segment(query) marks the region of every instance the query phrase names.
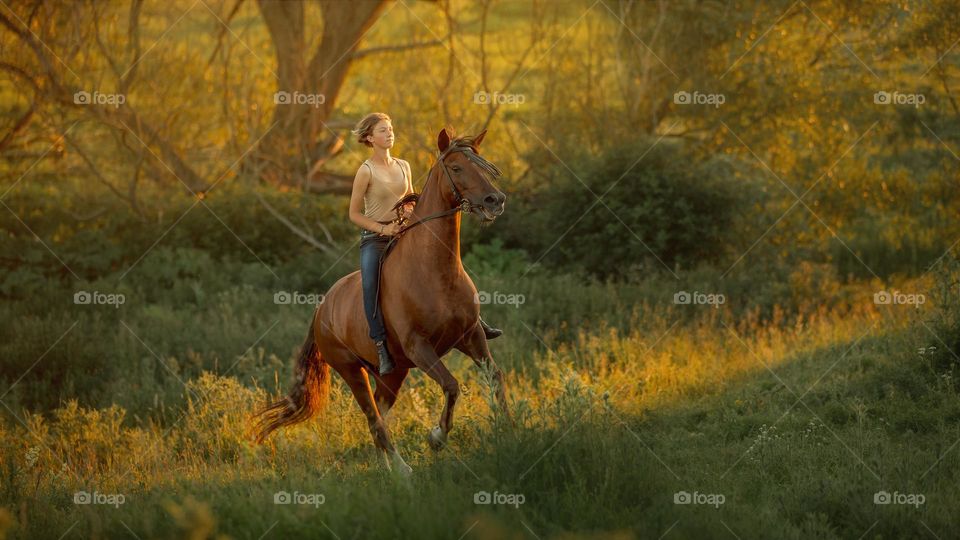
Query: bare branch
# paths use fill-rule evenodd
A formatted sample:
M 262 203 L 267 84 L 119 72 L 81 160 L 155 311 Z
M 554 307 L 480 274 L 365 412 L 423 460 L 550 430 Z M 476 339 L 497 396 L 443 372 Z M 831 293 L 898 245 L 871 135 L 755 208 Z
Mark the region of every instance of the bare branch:
M 510 86 L 519 74 L 527 58 L 542 38 L 539 17 L 531 17 L 531 29 L 529 46 L 524 50 L 513 71 L 508 77 L 500 92 L 505 92 Z M 498 100 L 489 99 L 488 103 L 491 107 L 480 131 L 487 129 L 492 120 L 500 108 L 501 102 L 493 103 Z M 484 29 L 486 25 L 486 9 L 484 12 Z M 536 9 L 536 3 L 534 3 L 532 8 Z M 484 78 L 487 76 L 484 71 Z
M 32 103 L 22 116 L 16 121 L 10 131 L 0 139 L 0 152 L 7 148 L 13 141 L 30 123 L 36 111 L 38 98 L 37 96 L 40 92 L 40 88 L 38 84 L 31 75 L 21 68 L 12 64 L 4 62 L 0 62 L 0 69 L 14 74 L 26 82 L 33 88 L 35 95 Z
M 433 47 L 442 45 L 447 40 L 449 36 L 445 36 L 442 38 L 428 41 L 414 42 L 400 45 L 373 47 L 356 51 L 348 57 L 354 60 L 360 59 L 373 54 L 399 52 L 415 49 Z
M 126 94 L 134 78 L 141 59 L 141 50 L 139 26 L 139 18 L 142 5 L 142 0 L 133 0 L 131 5 L 128 23 L 128 38 L 131 56 L 130 61 L 130 65 L 120 82 L 120 92 Z
M 121 192 L 112 184 L 104 176 L 88 155 L 71 135 L 64 133 L 63 137 L 67 142 L 74 149 L 84 162 L 97 180 L 104 185 L 115 195 L 119 198 L 129 203 L 125 195 Z
M 0 152 L 7 148 L 15 138 L 18 135 L 28 126 L 34 115 L 36 108 L 36 102 L 34 101 L 27 110 L 16 122 L 9 132 L 0 139 Z
M 229 28 L 230 23 L 237 14 L 244 0 L 237 0 L 233 7 L 227 16 L 222 22 L 224 24 L 218 24 L 220 29 L 216 39 L 216 45 L 209 58 L 207 64 L 207 68 L 209 68 L 222 47 L 225 35 Z
M 118 130 L 131 126 L 139 132 L 139 138 L 152 140 L 160 150 L 163 165 L 170 168 L 174 174 L 195 191 L 200 188 L 202 182 L 198 175 L 184 160 L 173 144 L 161 136 L 159 131 L 146 122 L 129 104 L 113 111 L 98 107 L 90 107 L 74 103 L 72 90 L 63 85 L 58 74 L 44 49 L 45 45 L 29 30 L 21 30 L 17 24 L 0 11 L 0 23 L 16 35 L 33 50 L 42 67 L 45 78 L 49 83 L 51 97 L 60 104 L 76 108 L 83 111 L 91 117 Z
M 322 243 L 289 221 L 284 215 L 269 204 L 255 188 L 253 191 L 255 196 L 265 209 L 292 232 L 299 237 L 303 239 L 312 246 L 331 256 L 338 256 L 337 252 L 332 246 Z

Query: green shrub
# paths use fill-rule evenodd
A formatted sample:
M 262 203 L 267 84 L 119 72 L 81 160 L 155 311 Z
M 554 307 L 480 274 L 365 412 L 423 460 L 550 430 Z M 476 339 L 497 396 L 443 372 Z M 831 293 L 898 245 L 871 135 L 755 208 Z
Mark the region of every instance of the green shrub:
M 531 253 L 535 261 L 547 267 L 581 268 L 596 276 L 626 276 L 641 272 L 649 273 L 716 260 L 727 251 L 734 234 L 734 221 L 745 209 L 752 190 L 734 182 L 733 169 L 724 158 L 699 159 L 681 146 L 662 141 L 658 144 L 646 139 L 614 148 L 597 157 L 583 160 L 584 166 L 573 165 L 572 171 L 560 163 L 549 174 L 552 178 L 543 183 L 547 188 L 540 189 L 504 214 L 502 225 L 497 226 L 509 247 L 521 247 Z

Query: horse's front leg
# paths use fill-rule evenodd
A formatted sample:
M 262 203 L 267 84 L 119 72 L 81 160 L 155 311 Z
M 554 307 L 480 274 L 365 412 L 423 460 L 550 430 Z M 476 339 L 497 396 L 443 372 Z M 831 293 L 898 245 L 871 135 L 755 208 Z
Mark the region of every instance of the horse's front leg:
M 431 345 L 418 337 L 407 349 L 413 353 L 407 355 L 413 363 L 439 384 L 446 398 L 445 405 L 439 419 L 438 425 L 431 429 L 428 439 L 433 449 L 438 450 L 444 446 L 449 432 L 453 426 L 454 408 L 459 395 L 459 383 L 444 364 Z
M 462 352 L 470 357 L 475 363 L 490 379 L 498 405 L 507 421 L 511 420 L 506 395 L 506 388 L 502 371 L 495 362 L 490 352 L 484 331 L 478 321 L 476 325 L 467 333 L 455 347 Z

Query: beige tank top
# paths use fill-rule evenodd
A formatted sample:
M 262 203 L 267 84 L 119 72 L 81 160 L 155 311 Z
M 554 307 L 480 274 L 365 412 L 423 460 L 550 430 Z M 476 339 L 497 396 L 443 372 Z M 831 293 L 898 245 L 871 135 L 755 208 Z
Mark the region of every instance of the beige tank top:
M 367 159 L 362 163 L 368 167 L 371 177 L 364 195 L 364 215 L 371 219 L 382 222 L 390 221 L 396 217 L 392 209 L 395 204 L 408 193 L 413 191 L 411 182 L 407 175 L 403 160 L 395 158 L 403 174 L 403 179 L 398 181 L 390 175 L 382 174 L 378 175 L 374 173 L 374 169 Z

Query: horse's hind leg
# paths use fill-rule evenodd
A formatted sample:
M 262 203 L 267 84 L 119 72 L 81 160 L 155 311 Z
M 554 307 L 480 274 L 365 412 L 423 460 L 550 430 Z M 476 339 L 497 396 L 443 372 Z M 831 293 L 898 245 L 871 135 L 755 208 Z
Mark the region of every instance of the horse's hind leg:
M 353 363 L 337 369 L 350 388 L 361 409 L 367 418 L 370 431 L 379 456 L 386 467 L 391 470 L 391 458 L 394 465 L 401 474 L 408 475 L 412 472 L 411 468 L 406 464 L 395 448 L 390 440 L 386 424 L 378 411 L 366 372 L 359 363 Z
M 506 396 L 506 389 L 502 371 L 495 362 L 489 350 L 488 343 L 482 328 L 479 323 L 455 346 L 458 350 L 471 357 L 475 364 L 483 370 L 486 375 L 490 377 L 497 403 L 505 417 L 510 421 L 510 416 Z

